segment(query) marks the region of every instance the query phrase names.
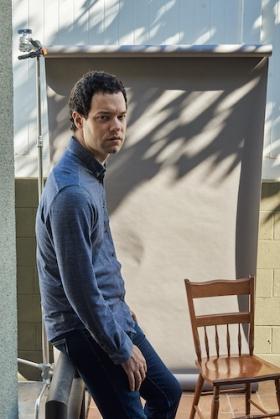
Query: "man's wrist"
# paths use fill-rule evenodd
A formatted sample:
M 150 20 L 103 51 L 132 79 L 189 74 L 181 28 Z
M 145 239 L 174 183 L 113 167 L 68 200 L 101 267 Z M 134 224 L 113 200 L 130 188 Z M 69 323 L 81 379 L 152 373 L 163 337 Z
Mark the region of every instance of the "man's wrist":
M 114 364 L 118 365 L 122 364 L 128 360 L 131 357 L 133 349 L 133 344 L 130 338 L 126 335 L 127 337 L 125 343 L 121 349 L 117 352 L 112 353 L 114 354 L 109 354 L 110 357 Z

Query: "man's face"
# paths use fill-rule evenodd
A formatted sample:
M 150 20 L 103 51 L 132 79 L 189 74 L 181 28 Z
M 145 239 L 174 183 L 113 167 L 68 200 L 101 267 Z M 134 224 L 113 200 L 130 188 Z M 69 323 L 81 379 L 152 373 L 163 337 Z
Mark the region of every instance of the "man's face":
M 126 128 L 126 104 L 122 92 L 114 93 L 113 94 L 100 92 L 95 94 L 92 98 L 91 103 L 91 107 L 87 118 L 80 116 L 80 127 L 79 129 L 83 145 L 90 151 L 91 151 L 95 158 L 101 162 L 105 161 L 108 155 L 116 153 L 121 149 L 125 138 Z

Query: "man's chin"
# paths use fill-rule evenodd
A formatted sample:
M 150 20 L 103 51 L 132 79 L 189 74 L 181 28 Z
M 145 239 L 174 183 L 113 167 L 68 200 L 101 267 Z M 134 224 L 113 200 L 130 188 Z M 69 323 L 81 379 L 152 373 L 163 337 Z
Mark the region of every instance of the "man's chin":
M 111 154 L 109 155 L 114 154 L 115 154 L 119 152 L 121 148 L 122 147 L 113 147 L 115 148 L 110 148 L 112 149 L 108 150 L 108 154 Z

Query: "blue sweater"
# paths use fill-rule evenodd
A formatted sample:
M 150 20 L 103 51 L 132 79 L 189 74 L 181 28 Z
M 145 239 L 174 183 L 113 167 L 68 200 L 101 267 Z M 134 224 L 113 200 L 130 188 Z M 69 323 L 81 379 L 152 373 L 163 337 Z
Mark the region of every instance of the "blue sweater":
M 68 148 L 48 178 L 40 202 L 36 217 L 37 263 L 44 320 L 49 341 L 53 340 L 72 330 L 86 328 L 110 357 L 114 363 L 119 364 L 127 360 L 131 356 L 132 344 L 127 332 L 134 333 L 134 322 L 124 298 L 125 294 L 124 283 L 121 273 L 121 266 L 117 259 L 110 230 L 103 181 L 105 169 L 73 136 Z

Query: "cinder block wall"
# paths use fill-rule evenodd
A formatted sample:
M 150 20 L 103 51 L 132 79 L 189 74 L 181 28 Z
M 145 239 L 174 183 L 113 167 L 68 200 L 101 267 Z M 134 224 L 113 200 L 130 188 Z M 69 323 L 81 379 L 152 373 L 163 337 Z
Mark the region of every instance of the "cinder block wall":
M 280 365 L 280 182 L 278 183 L 263 183 L 262 188 L 262 197 L 260 211 L 259 251 L 258 253 L 256 315 L 255 322 L 256 326 L 255 351 L 263 357 Z M 41 345 L 41 321 L 40 302 L 37 273 L 35 263 L 35 233 L 34 229 L 37 204 L 37 179 L 16 179 L 16 221 L 17 243 L 17 273 L 18 295 L 18 345 L 19 357 L 37 362 L 42 362 Z M 20 366 L 19 370 L 27 379 L 38 379 L 40 373 L 32 368 Z
M 255 352 L 259 354 L 264 358 L 280 366 L 280 182 L 278 183 L 264 183 L 262 187 L 262 197 L 260 211 L 260 222 L 258 252 L 257 274 L 256 305 L 255 329 L 256 334 L 255 341 Z
M 38 200 L 37 183 L 37 179 L 16 179 L 16 230 L 17 252 L 17 282 L 18 304 L 18 357 L 36 362 L 42 362 L 41 345 L 41 319 L 40 302 L 38 282 L 35 259 L 35 216 Z M 25 378 L 32 379 L 38 379 L 40 376 L 40 372 L 32 367 L 29 367 L 19 364 L 19 371 Z

